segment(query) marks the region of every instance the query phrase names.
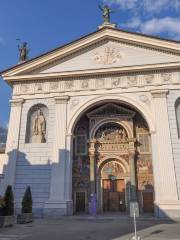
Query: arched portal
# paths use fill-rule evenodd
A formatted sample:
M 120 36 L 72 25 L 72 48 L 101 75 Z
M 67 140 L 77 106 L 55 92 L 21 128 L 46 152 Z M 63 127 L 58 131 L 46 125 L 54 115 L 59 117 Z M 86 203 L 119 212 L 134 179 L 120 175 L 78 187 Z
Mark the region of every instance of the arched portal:
M 130 206 L 130 201 L 138 201 L 141 212 L 153 212 L 153 183 L 152 160 L 150 142 L 150 130 L 146 121 L 142 115 L 135 109 L 124 103 L 111 101 L 107 103 L 100 103 L 87 109 L 76 122 L 73 133 L 74 137 L 73 148 L 73 176 L 72 174 L 74 211 L 75 213 L 88 212 L 92 201 L 97 202 L 97 209 L 99 212 L 106 211 L 128 211 Z

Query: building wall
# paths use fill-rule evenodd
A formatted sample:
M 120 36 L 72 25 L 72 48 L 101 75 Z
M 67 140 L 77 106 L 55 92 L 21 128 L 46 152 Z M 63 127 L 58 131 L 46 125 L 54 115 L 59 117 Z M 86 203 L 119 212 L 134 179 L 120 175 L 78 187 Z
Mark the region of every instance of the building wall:
M 20 131 L 19 144 L 19 148 L 16 166 L 15 194 L 15 198 L 17 206 L 17 211 L 19 211 L 21 206 L 21 200 L 27 186 L 31 186 L 33 201 L 33 206 L 35 214 L 41 215 L 44 204 L 49 198 L 51 171 L 52 152 L 53 148 L 54 128 L 54 99 L 35 99 L 33 100 L 26 100 L 23 105 Z M 46 105 L 48 109 L 48 119 L 46 120 L 47 126 L 48 135 L 46 143 L 25 143 L 26 134 L 27 116 L 29 110 L 32 106 L 40 103 Z
M 0 175 L 4 173 L 3 172 L 5 165 L 7 161 L 7 155 L 4 153 L 0 153 Z
M 17 206 L 17 211 L 20 211 L 22 198 L 26 187 L 30 185 L 32 190 L 34 213 L 38 215 L 42 214 L 43 208 L 47 205 L 48 210 L 53 216 L 57 211 L 59 207 L 65 209 L 66 200 L 71 200 L 71 181 L 69 177 L 70 171 L 71 159 L 64 156 L 59 156 L 59 150 L 67 148 L 67 137 L 71 138 L 73 126 L 79 117 L 87 108 L 100 102 L 118 101 L 125 102 L 139 110 L 148 122 L 152 136 L 153 163 L 155 180 L 156 199 L 158 200 L 155 204 L 159 204 L 161 208 L 166 208 L 169 212 L 174 206 L 176 200 L 176 209 L 180 209 L 180 204 L 177 200 L 176 195 L 176 183 L 178 183 L 178 191 L 180 191 L 179 167 L 178 154 L 179 143 L 173 141 L 178 141 L 175 131 L 176 127 L 175 118 L 174 104 L 180 92 L 179 90 L 171 90 L 167 97 L 168 108 L 166 102 L 166 89 L 158 89 L 150 86 L 141 88 L 137 87 L 121 89 L 99 89 L 95 91 L 69 91 L 62 94 L 58 93 L 47 92 L 36 94 L 27 94 L 15 96 L 14 100 L 23 99 L 21 115 L 20 128 L 20 133 L 17 137 L 18 141 L 17 147 L 11 147 L 11 150 L 18 149 L 18 155 L 16 159 L 16 166 L 12 168 L 15 173 L 15 199 Z M 36 104 L 43 104 L 47 106 L 48 110 L 47 128 L 48 134 L 47 143 L 25 143 L 26 135 L 27 118 L 29 109 Z M 10 133 L 14 128 L 14 118 L 12 118 L 12 125 Z M 174 185 L 174 169 L 176 172 L 176 182 Z M 5 185 L 9 184 L 9 176 L 5 180 Z M 56 159 L 53 158 L 55 151 L 57 153 Z M 171 141 L 173 144 L 173 153 L 172 155 Z M 66 192 L 69 187 L 68 199 Z M 11 138 L 8 143 L 11 146 Z M 71 150 L 69 143 L 68 151 Z M 171 130 L 169 135 L 169 125 Z M 53 202 L 48 202 L 50 198 Z M 16 107 L 13 104 L 12 109 Z M 161 114 L 158 113 L 161 108 Z M 63 210 L 63 214 L 67 211 Z M 60 195 L 59 202 L 57 201 Z M 172 140 L 170 139 L 170 133 Z
M 180 200 L 180 138 L 178 138 L 178 132 L 177 125 L 175 108 L 175 104 L 176 100 L 180 97 L 180 90 L 171 90 L 168 95 L 167 97 L 168 109 L 169 123 L 171 136 L 172 146 L 174 161 L 176 177 L 178 193 L 179 198 Z

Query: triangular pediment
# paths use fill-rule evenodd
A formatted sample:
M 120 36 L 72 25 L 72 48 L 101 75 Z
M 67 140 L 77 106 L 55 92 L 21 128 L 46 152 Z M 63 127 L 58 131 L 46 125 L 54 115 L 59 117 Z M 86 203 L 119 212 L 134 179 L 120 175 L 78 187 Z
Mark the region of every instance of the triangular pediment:
M 180 44 L 176 42 L 163 40 L 126 32 L 115 29 L 104 28 L 86 36 L 69 44 L 65 45 L 50 52 L 33 59 L 9 69 L 1 73 L 4 78 L 8 78 L 9 81 L 14 78 L 20 76 L 18 79 L 26 79 L 36 77 L 36 79 L 46 77 L 68 76 L 77 74 L 82 75 L 86 72 L 88 74 L 93 72 L 96 73 L 97 71 L 105 73 L 108 70 L 119 71 L 124 68 L 129 69 L 136 67 L 140 68 L 157 65 L 159 64 L 180 63 Z
M 92 118 L 108 117 L 112 117 L 121 116 L 133 118 L 135 114 L 135 112 L 113 103 L 108 103 L 92 111 L 87 114 L 88 118 Z
M 174 55 L 167 53 L 159 51 L 128 44 L 123 43 L 119 41 L 116 41 L 107 39 L 99 42 L 88 47 L 84 49 L 78 51 L 55 62 L 46 66 L 45 66 L 38 70 L 38 69 L 33 73 L 47 74 L 67 72 L 75 71 L 92 70 L 102 69 L 117 68 L 137 66 L 142 66 L 146 65 L 159 64 L 173 62 L 180 62 L 180 56 Z

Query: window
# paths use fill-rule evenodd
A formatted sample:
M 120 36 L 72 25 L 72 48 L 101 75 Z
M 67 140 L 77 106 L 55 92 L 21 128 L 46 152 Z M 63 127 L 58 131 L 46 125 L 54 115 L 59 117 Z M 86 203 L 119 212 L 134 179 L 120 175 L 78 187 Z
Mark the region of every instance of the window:
M 180 138 L 180 98 L 178 98 L 175 104 L 176 118 L 177 126 L 178 138 Z
M 149 133 L 138 133 L 138 135 L 139 149 L 140 153 L 147 154 L 151 153 L 150 152 L 150 143 L 149 139 L 150 141 Z
M 85 135 L 77 135 L 75 141 L 75 147 L 76 151 L 75 152 L 77 153 L 75 154 L 80 156 L 85 155 L 87 154 L 87 136 Z

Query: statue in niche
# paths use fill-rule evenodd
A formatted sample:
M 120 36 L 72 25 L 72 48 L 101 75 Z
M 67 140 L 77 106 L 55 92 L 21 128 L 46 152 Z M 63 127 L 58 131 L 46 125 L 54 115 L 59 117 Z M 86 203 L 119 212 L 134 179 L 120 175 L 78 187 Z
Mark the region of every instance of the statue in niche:
M 37 112 L 37 114 L 33 121 L 33 136 L 32 138 L 33 142 L 40 143 L 45 143 L 46 141 L 45 137 L 46 131 L 46 122 L 45 118 L 41 109 L 38 109 Z

